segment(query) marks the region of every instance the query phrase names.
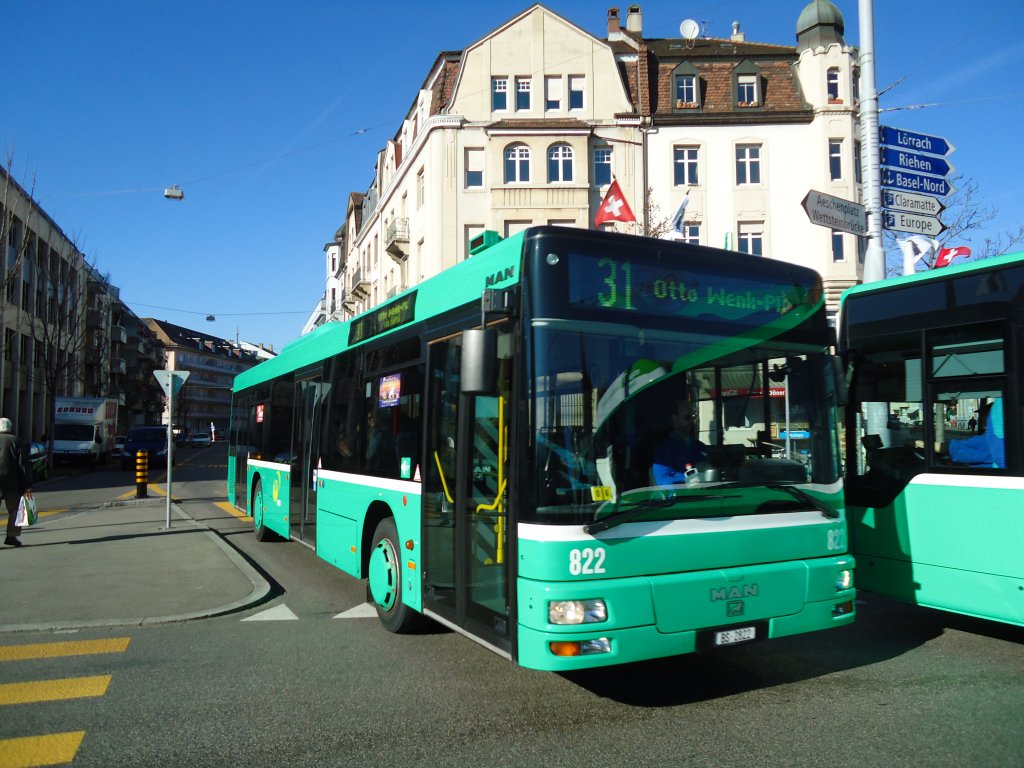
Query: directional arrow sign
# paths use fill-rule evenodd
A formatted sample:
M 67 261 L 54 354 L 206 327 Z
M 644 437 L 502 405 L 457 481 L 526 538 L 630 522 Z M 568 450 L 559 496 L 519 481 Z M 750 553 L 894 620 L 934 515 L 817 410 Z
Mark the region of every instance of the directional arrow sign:
M 882 186 L 913 192 L 945 197 L 952 193 L 955 189 L 946 179 L 912 173 L 886 167 L 882 167 Z
M 894 148 L 887 146 L 881 146 L 880 151 L 881 165 L 937 176 L 946 176 L 955 168 L 942 158 Z
M 937 237 L 946 228 L 937 217 L 896 211 L 885 211 L 883 215 L 883 227 L 888 230 L 918 234 L 922 234 L 931 237 Z
M 863 236 L 867 234 L 866 211 L 865 206 L 860 204 L 813 190 L 810 190 L 802 201 L 802 205 L 810 221 L 815 224 L 837 230 Z
M 885 209 L 902 211 L 912 213 L 918 213 L 933 216 L 939 216 L 944 209 L 944 206 L 937 197 L 912 193 L 891 189 L 884 189 L 882 193 L 882 204 Z
M 189 375 L 190 371 L 160 370 L 153 370 L 154 375 L 164 392 L 169 397 L 175 397 L 181 389 Z
M 943 138 L 926 135 L 886 126 L 880 126 L 879 131 L 880 144 L 887 146 L 941 156 L 945 156 L 954 150 L 953 145 Z

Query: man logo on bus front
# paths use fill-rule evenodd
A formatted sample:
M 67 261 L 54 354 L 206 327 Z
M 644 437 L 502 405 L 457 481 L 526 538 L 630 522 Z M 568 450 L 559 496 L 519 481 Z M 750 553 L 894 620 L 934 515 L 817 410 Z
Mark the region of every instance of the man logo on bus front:
M 736 600 L 734 601 L 730 601 L 727 605 L 727 617 L 732 617 L 743 616 L 745 609 L 744 600 Z

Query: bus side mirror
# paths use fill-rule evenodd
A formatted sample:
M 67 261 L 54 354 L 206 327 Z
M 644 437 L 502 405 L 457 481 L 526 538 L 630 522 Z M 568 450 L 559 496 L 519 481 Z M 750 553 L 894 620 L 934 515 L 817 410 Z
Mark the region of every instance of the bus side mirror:
M 497 332 L 493 329 L 471 329 L 463 332 L 463 341 L 461 363 L 461 390 L 464 395 L 493 395 L 497 389 Z

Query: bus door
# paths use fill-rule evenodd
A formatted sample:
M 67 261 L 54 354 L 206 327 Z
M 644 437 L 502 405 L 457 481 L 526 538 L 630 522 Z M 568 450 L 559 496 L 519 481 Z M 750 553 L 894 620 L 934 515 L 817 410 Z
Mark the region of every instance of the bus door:
M 320 393 L 323 385 L 321 375 L 317 374 L 295 382 L 293 432 L 292 438 L 289 531 L 290 538 L 306 543 L 315 548 L 316 540 L 316 502 L 315 463 L 318 457 Z
M 460 335 L 430 345 L 428 368 L 431 382 L 427 416 L 428 457 L 423 508 L 425 550 L 424 605 L 426 611 L 502 649 L 507 649 L 510 629 L 509 609 L 508 526 L 509 413 L 508 373 L 504 372 L 499 396 L 462 396 L 458 388 L 461 339 Z

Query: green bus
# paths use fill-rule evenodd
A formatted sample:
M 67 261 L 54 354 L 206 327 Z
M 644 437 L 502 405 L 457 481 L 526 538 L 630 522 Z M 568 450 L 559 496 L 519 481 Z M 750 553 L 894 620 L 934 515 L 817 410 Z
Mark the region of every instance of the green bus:
M 235 507 L 252 515 L 257 537 L 297 540 L 352 577 L 366 579 L 368 599 L 389 631 L 408 631 L 427 617 L 529 668 L 564 671 L 650 659 L 845 625 L 854 620 L 853 568 L 843 506 L 839 433 L 845 382 L 838 358 L 831 356 L 821 280 L 814 271 L 791 264 L 674 242 L 562 227 L 538 227 L 474 250 L 470 258 L 350 321 L 325 324 L 234 380 L 227 491 Z M 681 402 L 690 410 L 679 436 L 702 453 L 670 484 L 653 479 L 655 454 L 675 423 L 672 410 Z
M 1024 430 L 1024 252 L 858 286 L 845 292 L 841 300 L 840 349 L 851 369 L 846 432 L 846 498 L 853 548 L 858 564 L 858 587 L 914 604 L 1024 626 Z

